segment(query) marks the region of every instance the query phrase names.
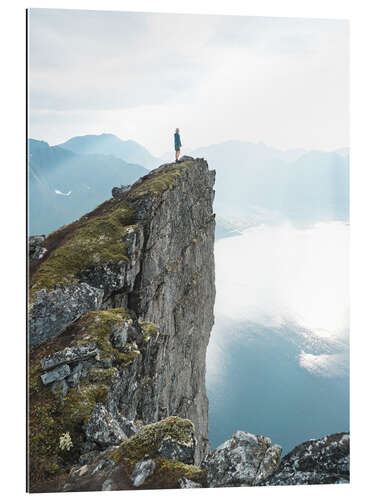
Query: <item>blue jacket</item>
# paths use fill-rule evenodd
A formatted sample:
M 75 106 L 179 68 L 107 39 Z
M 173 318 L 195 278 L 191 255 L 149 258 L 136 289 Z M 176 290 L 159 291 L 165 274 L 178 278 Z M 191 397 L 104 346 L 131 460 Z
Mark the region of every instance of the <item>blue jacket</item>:
M 179 133 L 176 132 L 174 135 L 174 138 L 175 148 L 177 148 L 181 147 L 181 142 Z

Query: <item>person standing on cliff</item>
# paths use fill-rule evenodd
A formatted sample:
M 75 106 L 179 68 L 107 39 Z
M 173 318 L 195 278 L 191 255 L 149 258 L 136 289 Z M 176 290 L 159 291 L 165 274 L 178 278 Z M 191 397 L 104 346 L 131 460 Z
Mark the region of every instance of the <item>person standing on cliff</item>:
M 176 128 L 176 130 L 174 136 L 174 141 L 176 156 L 176 163 L 177 163 L 179 158 L 181 145 L 182 146 L 179 132 L 179 128 Z

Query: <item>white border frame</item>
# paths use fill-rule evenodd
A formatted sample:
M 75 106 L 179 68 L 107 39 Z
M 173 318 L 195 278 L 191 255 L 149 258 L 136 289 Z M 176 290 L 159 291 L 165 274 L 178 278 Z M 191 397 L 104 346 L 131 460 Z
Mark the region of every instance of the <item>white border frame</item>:
M 374 9 L 372 0 L 251 0 L 212 1 L 204 0 L 117 0 L 33 1 L 31 5 L 22 0 L 16 0 L 2 7 L 1 49 L 2 76 L 1 81 L 2 149 L 1 162 L 3 182 L 0 196 L 2 220 L 2 280 L 1 295 L 2 329 L 2 374 L 1 449 L 2 493 L 5 497 L 20 498 L 25 496 L 25 313 L 25 98 L 26 94 L 25 73 L 25 8 L 30 7 L 95 9 L 100 10 L 126 10 L 150 12 L 172 12 L 206 14 L 250 15 L 349 19 L 351 23 L 351 217 L 352 224 L 351 265 L 351 307 L 352 311 L 351 334 L 351 407 L 352 461 L 350 485 L 251 488 L 251 495 L 255 500 L 265 498 L 292 499 L 339 496 L 342 500 L 357 495 L 368 498 L 367 490 L 373 490 L 372 432 L 374 424 L 373 368 L 374 334 L 372 311 L 374 304 L 373 282 L 375 283 L 374 261 L 375 257 L 375 242 L 373 226 L 375 178 L 374 171 L 374 107 L 375 78 L 373 46 L 375 48 Z M 224 498 L 235 494 L 237 498 L 248 498 L 250 492 L 246 487 L 234 490 L 230 489 L 180 490 L 177 495 L 187 498 Z M 127 499 L 175 499 L 177 490 L 126 492 Z M 91 493 L 69 494 L 68 499 L 83 498 Z M 99 493 L 117 498 L 125 493 Z M 50 494 L 49 498 L 61 498 L 61 494 Z

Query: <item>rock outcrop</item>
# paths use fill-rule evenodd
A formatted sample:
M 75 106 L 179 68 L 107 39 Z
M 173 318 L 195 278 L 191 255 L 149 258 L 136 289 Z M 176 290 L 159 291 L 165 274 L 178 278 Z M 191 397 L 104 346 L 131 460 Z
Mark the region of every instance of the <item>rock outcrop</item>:
M 207 471 L 207 482 L 210 487 L 254 486 L 263 481 L 275 472 L 279 466 L 282 449 L 279 445 L 275 445 L 271 446 L 271 441 L 269 437 L 258 436 L 242 431 L 237 431 L 230 439 L 221 445 L 215 450 L 207 455 L 202 464 L 202 468 Z
M 43 245 L 45 239 L 45 235 L 36 235 L 30 237 L 28 243 L 28 251 L 29 259 L 31 262 L 40 260 L 44 255 L 47 251 L 45 247 Z
M 215 220 L 212 210 L 214 174 L 203 159 L 186 159 L 178 164 L 162 165 L 129 187 L 114 190 L 114 197 L 77 221 L 48 236 L 42 243 L 46 251 L 33 268 L 30 283 L 29 329 L 30 357 L 30 465 L 37 468 L 31 475 L 38 482 L 82 459 L 84 455 L 102 453 L 138 432 L 143 425 L 174 415 L 191 420 L 195 427 L 194 457 L 187 462 L 199 464 L 208 451 L 208 403 L 205 388 L 205 354 L 212 326 L 215 294 L 213 249 Z M 67 433 L 71 436 L 72 446 L 69 451 L 59 449 L 59 438 Z M 162 454 L 176 453 L 173 443 L 164 441 Z
M 305 442 L 296 447 L 282 459 L 280 466 L 274 474 L 266 480 L 259 484 L 265 486 L 272 485 L 288 485 L 321 484 L 348 483 L 350 474 L 350 437 L 348 433 L 336 433 L 322 438 Z
M 137 434 L 126 440 L 119 446 L 112 446 L 84 462 L 72 468 L 65 482 L 61 487 L 61 491 L 129 490 L 161 488 L 194 488 L 206 486 L 206 474 L 204 470 L 192 464 L 195 453 L 195 446 L 194 427 L 191 421 L 177 417 L 170 417 L 156 423 L 144 426 Z

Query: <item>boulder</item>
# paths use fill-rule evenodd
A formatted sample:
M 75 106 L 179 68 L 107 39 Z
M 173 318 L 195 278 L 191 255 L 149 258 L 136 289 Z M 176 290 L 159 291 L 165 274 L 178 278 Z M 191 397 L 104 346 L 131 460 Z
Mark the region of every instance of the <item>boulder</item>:
M 87 311 L 94 311 L 100 308 L 104 292 L 100 289 L 92 287 L 86 283 L 82 283 L 78 285 L 73 285 L 66 287 L 58 287 L 53 290 L 42 289 L 38 291 L 34 292 L 33 301 L 30 308 L 29 315 L 29 340 L 30 346 L 34 346 L 51 339 L 62 333 L 66 327 L 79 318 Z
M 59 366 L 52 370 L 47 372 L 41 376 L 42 381 L 44 385 L 47 385 L 51 383 L 56 381 L 60 381 L 69 376 L 71 371 L 69 365 L 65 364 L 60 366 Z
M 57 352 L 47 357 L 43 357 L 41 361 L 41 365 L 43 370 L 48 370 L 54 367 L 64 364 L 68 364 L 73 363 L 91 358 L 96 356 L 98 352 L 97 348 L 95 344 L 84 344 L 86 345 L 68 347 L 63 350 Z
M 121 196 L 129 191 L 131 187 L 131 185 L 122 185 L 119 187 L 113 187 L 112 190 L 112 196 L 115 197 L 121 197 Z
M 118 459 L 128 458 L 132 458 L 136 457 L 140 459 L 146 456 L 151 457 L 160 457 L 177 461 L 187 464 L 193 464 L 196 443 L 194 435 L 194 426 L 190 420 L 172 416 L 155 423 L 143 426 L 138 433 L 123 443 L 118 450 Z
M 102 449 L 113 445 L 117 445 L 124 441 L 127 437 L 117 421 L 108 411 L 103 404 L 97 404 L 84 427 L 87 440 L 96 444 Z
M 271 447 L 271 442 L 270 438 L 255 435 L 242 431 L 237 431 L 231 438 L 205 457 L 201 467 L 207 471 L 207 480 L 210 487 L 237 486 L 250 486 L 258 484 L 259 481 L 273 473 L 277 468 L 280 462 L 280 458 L 282 449 L 278 444 Z
M 45 235 L 36 235 L 34 236 L 30 236 L 29 239 L 29 259 L 31 262 L 40 260 L 45 254 L 47 250 L 43 245 L 45 239 Z

